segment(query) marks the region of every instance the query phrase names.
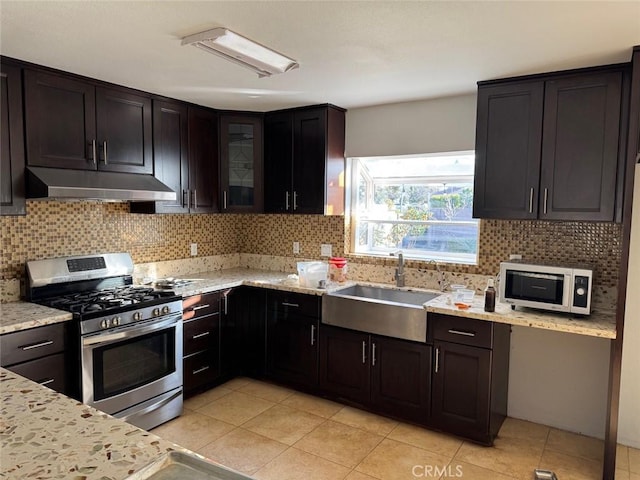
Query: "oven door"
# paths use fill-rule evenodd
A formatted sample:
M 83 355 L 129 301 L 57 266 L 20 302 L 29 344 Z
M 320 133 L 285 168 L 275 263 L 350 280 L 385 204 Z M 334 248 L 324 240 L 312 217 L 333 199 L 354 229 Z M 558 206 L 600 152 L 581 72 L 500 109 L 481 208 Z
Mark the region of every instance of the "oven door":
M 125 411 L 138 404 L 146 403 L 153 398 L 182 387 L 182 323 L 180 313 L 98 333 L 82 337 L 82 399 L 84 403 L 110 414 L 116 414 Z

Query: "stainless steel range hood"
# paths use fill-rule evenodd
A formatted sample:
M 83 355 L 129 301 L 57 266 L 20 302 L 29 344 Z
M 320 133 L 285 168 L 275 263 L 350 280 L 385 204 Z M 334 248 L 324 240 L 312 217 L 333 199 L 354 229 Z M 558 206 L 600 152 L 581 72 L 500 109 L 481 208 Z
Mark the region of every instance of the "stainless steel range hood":
M 98 171 L 89 171 L 51 168 L 45 167 L 27 167 L 27 198 L 36 199 L 92 199 L 110 201 L 176 201 L 176 193 L 167 186 L 151 175 L 122 173 Z

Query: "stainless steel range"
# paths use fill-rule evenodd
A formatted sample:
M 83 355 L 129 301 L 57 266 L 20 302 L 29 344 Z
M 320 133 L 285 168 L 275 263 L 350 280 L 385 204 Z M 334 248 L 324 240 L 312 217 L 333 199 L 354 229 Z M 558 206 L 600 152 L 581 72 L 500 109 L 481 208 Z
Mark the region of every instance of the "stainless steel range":
M 80 401 L 144 429 L 150 429 L 181 414 L 183 401 L 182 350 L 182 299 L 171 291 L 163 291 L 132 285 L 133 261 L 128 253 L 111 253 L 96 255 L 67 257 L 27 262 L 28 286 L 28 298 L 33 302 L 71 312 L 77 324 L 80 364 L 78 375 L 80 383 Z

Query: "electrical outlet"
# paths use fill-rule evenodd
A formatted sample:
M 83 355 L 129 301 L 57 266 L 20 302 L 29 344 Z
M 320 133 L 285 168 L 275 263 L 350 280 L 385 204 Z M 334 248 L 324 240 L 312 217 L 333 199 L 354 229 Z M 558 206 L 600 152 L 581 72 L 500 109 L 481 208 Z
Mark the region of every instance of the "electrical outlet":
M 522 255 L 520 254 L 510 254 L 509 256 L 509 260 L 522 260 Z
M 323 257 L 331 257 L 332 255 L 332 245 L 330 244 L 321 244 L 320 255 Z
M 299 254 L 300 252 L 300 244 L 298 241 L 294 241 L 293 244 L 293 254 Z
M 192 256 L 197 256 L 197 243 L 191 243 L 190 248 L 191 257 Z

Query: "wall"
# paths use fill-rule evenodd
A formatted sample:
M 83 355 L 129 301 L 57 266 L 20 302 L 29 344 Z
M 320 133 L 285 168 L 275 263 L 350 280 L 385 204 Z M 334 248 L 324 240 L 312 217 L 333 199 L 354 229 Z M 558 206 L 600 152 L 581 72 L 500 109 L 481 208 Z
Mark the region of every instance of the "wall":
M 640 314 L 640 269 L 640 165 L 636 165 L 635 184 L 633 202 L 633 210 L 628 279 L 623 345 L 619 421 L 619 442 L 640 449 L 640 383 L 639 379 L 640 365 Z

